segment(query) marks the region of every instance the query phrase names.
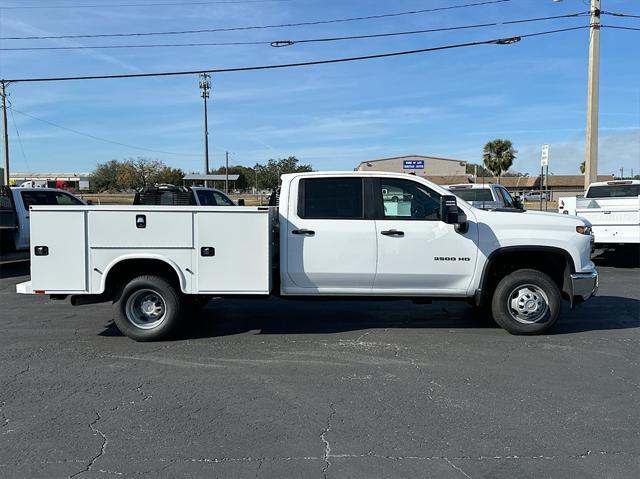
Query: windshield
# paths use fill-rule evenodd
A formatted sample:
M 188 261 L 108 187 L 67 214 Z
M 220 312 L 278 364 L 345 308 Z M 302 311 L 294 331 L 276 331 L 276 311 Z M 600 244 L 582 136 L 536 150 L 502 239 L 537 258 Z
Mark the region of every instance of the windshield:
M 607 185 L 590 187 L 586 196 L 588 198 L 599 198 L 622 197 L 632 197 L 640 195 L 640 184 L 633 184 L 629 185 Z
M 455 195 L 459 197 L 468 202 L 490 201 L 488 202 L 494 201 L 491 193 L 490 189 L 482 189 L 478 188 L 474 189 L 469 188 L 467 189 L 455 189 L 451 190 Z

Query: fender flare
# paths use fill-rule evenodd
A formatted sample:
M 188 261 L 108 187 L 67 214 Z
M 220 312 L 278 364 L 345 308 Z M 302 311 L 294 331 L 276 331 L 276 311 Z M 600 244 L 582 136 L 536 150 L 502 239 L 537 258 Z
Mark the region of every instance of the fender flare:
M 148 253 L 144 254 L 126 254 L 113 259 L 107 266 L 102 274 L 102 276 L 99 290 L 99 294 L 103 294 L 105 292 L 107 277 L 108 279 L 109 274 L 114 267 L 124 261 L 131 260 L 154 260 L 162 262 L 171 267 L 175 272 L 179 282 L 181 291 L 184 293 L 188 293 L 187 289 L 186 278 L 177 264 L 172 260 L 158 254 L 151 254 Z
M 565 283 L 562 289 L 566 289 L 570 274 L 575 273 L 575 263 L 570 253 L 566 250 L 559 247 L 549 246 L 541 246 L 531 245 L 529 246 L 509 246 L 501 247 L 491 252 L 484 265 L 479 285 L 475 295 L 476 299 L 476 304 L 480 299 L 485 288 L 488 278 L 488 273 L 494 263 L 502 254 L 516 252 L 545 252 L 549 253 L 560 254 L 566 258 L 566 266 L 564 270 Z

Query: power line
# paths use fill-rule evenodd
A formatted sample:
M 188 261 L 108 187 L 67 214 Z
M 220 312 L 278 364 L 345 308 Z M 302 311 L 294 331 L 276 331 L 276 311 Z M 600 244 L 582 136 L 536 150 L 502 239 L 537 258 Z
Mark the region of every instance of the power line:
M 54 127 L 96 140 L 133 149 L 175 156 L 201 156 L 198 154 L 191 154 L 171 152 L 146 148 L 127 144 L 105 138 L 100 137 L 64 126 L 52 122 L 35 116 L 25 112 L 23 112 L 12 107 L 7 108 L 15 112 Z
M 640 31 L 640 28 L 629 27 L 613 25 L 603 25 L 601 26 L 607 29 L 618 29 L 625 30 Z
M 359 61 L 408 55 L 482 45 L 494 44 L 503 45 L 519 42 L 522 38 L 532 37 L 590 28 L 586 25 L 525 34 L 511 37 L 486 40 L 409 50 L 332 59 L 290 63 L 224 68 L 217 68 L 211 69 L 203 68 L 198 70 L 165 72 L 98 75 L 30 78 L 14 79 L 1 79 L 2 83 L 64 81 L 109 79 L 136 78 L 191 75 L 203 73 L 224 73 L 278 69 Z
M 580 12 L 571 14 L 515 20 L 458 26 L 408 31 L 334 37 L 315 38 L 294 40 L 262 41 L 230 42 L 174 43 L 158 44 L 112 45 L 78 46 L 40 47 L 28 47 L 0 48 L 1 51 L 81 50 L 86 49 L 114 49 L 182 47 L 260 45 L 270 45 L 274 47 L 291 46 L 297 44 L 354 40 L 400 36 L 469 29 L 484 28 L 494 26 L 525 23 L 586 16 L 589 12 Z
M 22 155 L 24 161 L 28 171 L 31 169 L 26 155 L 25 152 L 23 144 L 13 112 L 11 108 L 9 108 L 10 113 L 12 121 L 16 134 Z M 11 105 L 11 102 L 8 103 Z
M 134 7 L 167 6 L 211 5 L 212 4 L 242 4 L 261 3 L 284 2 L 293 1 L 291 0 L 219 0 L 215 1 L 183 2 L 151 3 L 112 4 L 114 5 L 104 4 L 54 5 L 38 5 L 26 6 L 22 5 L 16 6 L 0 6 L 0 10 L 29 9 L 56 9 L 79 8 L 111 8 Z
M 373 15 L 333 19 L 281 24 L 234 27 L 225 27 L 208 29 L 154 32 L 143 32 L 121 33 L 65 35 L 38 36 L 16 37 L 0 37 L 0 40 L 27 40 L 60 39 L 95 38 L 116 37 L 132 37 L 166 35 L 176 35 L 221 32 L 254 30 L 303 26 L 352 22 L 376 19 L 412 15 L 440 11 L 473 7 L 508 2 L 512 0 L 485 0 L 485 1 L 442 7 L 389 13 Z
M 614 16 L 619 17 L 638 18 L 640 18 L 640 15 L 636 15 L 623 13 L 616 12 L 602 11 L 601 14 Z

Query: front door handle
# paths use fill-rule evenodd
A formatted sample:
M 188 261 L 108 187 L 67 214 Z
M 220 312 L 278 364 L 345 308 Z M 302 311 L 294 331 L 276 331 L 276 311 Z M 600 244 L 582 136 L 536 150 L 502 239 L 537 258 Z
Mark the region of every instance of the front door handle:
M 386 236 L 397 237 L 404 237 L 404 233 L 403 231 L 395 230 L 391 229 L 393 230 L 389 230 L 381 231 L 381 234 Z
M 313 236 L 315 235 L 315 231 L 306 229 L 294 229 L 296 230 L 292 230 L 292 234 L 298 235 L 309 236 Z

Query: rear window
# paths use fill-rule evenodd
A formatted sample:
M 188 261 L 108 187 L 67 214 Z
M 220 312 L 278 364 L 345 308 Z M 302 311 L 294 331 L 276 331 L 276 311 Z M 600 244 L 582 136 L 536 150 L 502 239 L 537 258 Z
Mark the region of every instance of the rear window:
M 363 182 L 361 178 L 308 178 L 300 181 L 298 213 L 299 218 L 312 219 L 360 219 L 364 218 L 363 205 Z
M 636 184 L 630 185 L 607 185 L 590 187 L 586 196 L 588 198 L 599 198 L 622 197 L 632 197 L 640 195 L 640 185 Z
M 467 189 L 454 189 L 450 190 L 452 193 L 466 201 L 470 202 L 473 201 L 494 201 L 491 193 L 490 189 L 473 189 L 469 188 Z

